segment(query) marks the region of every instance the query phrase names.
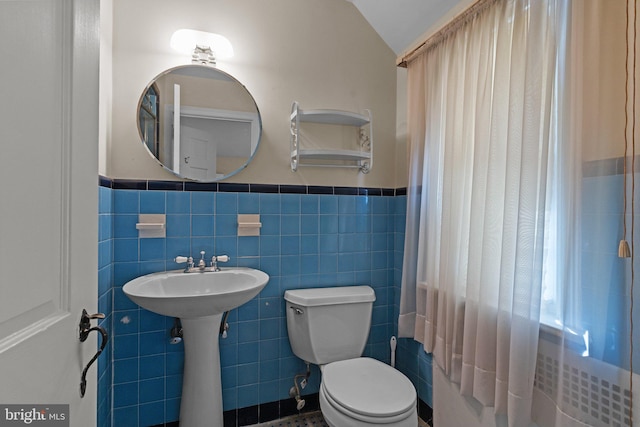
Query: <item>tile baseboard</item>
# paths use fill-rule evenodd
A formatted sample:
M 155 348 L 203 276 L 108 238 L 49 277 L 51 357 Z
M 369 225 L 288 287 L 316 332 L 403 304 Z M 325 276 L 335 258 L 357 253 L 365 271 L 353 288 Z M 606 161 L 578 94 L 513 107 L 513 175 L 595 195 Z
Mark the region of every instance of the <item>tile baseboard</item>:
M 288 427 L 301 426 L 326 427 L 320 411 L 318 393 L 303 396 L 306 402 L 305 407 L 301 412 L 297 410 L 295 401 L 291 398 L 224 412 L 224 427 Z M 432 418 L 432 408 L 419 398 L 418 405 L 419 427 L 430 427 Z M 178 421 L 157 425 L 151 427 L 178 427 Z

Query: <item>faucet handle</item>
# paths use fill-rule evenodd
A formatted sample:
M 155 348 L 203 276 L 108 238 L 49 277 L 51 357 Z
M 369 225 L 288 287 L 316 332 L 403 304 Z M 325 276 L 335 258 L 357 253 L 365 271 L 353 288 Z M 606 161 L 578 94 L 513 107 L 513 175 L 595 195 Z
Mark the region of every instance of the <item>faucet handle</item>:
M 226 262 L 230 259 L 228 255 L 220 255 L 218 256 L 213 256 L 211 259 L 211 269 L 214 271 L 220 271 L 220 269 L 218 266 L 218 262 Z
M 191 256 L 187 257 L 183 256 L 178 256 L 174 258 L 175 262 L 180 264 L 181 263 L 187 263 L 187 267 L 186 265 L 184 272 L 186 273 L 191 271 L 190 270 L 194 267 L 193 259 Z

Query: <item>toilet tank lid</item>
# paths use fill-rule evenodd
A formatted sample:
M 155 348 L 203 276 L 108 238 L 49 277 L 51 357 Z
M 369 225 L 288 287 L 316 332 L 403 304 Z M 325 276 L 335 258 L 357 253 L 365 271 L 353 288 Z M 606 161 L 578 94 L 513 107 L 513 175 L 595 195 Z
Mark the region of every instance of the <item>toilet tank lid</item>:
M 294 289 L 285 291 L 284 297 L 286 301 L 305 307 L 338 304 L 372 302 L 376 300 L 374 290 L 368 286 L 346 286 L 344 287 L 310 288 L 306 289 Z

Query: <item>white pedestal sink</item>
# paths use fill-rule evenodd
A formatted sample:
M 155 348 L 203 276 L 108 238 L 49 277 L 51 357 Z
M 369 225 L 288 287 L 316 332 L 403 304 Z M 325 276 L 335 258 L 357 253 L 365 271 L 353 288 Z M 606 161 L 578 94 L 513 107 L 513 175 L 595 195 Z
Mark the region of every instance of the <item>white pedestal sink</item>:
M 185 273 L 181 270 L 151 274 L 137 278 L 124 285 L 123 291 L 133 301 L 145 309 L 156 313 L 181 319 L 185 349 L 185 360 L 180 415 L 180 427 L 223 427 L 222 389 L 221 384 L 219 348 L 219 327 L 223 313 L 249 301 L 261 291 L 269 280 L 269 276 L 264 272 L 249 268 L 226 268 L 216 272 Z

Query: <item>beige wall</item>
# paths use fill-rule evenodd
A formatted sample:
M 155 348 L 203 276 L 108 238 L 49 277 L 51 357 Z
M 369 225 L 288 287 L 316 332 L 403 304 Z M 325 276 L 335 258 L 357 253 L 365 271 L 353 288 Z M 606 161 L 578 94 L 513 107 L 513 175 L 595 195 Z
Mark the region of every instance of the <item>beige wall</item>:
M 625 69 L 626 49 L 624 28 L 626 28 L 625 2 L 593 1 L 584 3 L 584 27 L 575 29 L 583 34 L 584 40 L 579 71 L 573 75 L 582 77 L 582 98 L 582 121 L 583 160 L 588 161 L 624 156 L 625 96 Z
M 408 129 L 407 125 L 408 115 L 407 109 L 408 105 L 407 86 L 407 69 L 398 67 L 397 70 L 397 83 L 396 130 L 396 183 L 398 188 L 403 187 L 407 187 L 408 183 L 408 160 L 407 156 L 408 142 Z
M 220 63 L 218 68 L 235 76 L 252 92 L 261 111 L 264 129 L 262 143 L 254 162 L 244 171 L 228 180 L 232 182 L 250 182 L 397 187 L 406 186 L 406 70 L 394 68 L 394 55 L 351 4 L 342 0 L 276 0 L 272 1 L 242 0 L 233 2 L 194 0 L 177 8 L 167 0 L 110 0 L 102 2 L 102 65 L 100 173 L 113 178 L 176 179 L 173 175 L 162 170 L 139 143 L 134 119 L 138 98 L 150 80 L 167 68 L 188 63 L 189 59 L 170 50 L 168 41 L 173 31 L 182 27 L 222 32 L 233 42 L 236 56 Z M 584 161 L 622 156 L 624 149 L 624 32 L 610 29 L 624 27 L 624 3 L 604 6 L 604 2 L 587 2 L 585 6 L 586 20 L 582 112 Z M 353 170 L 314 168 L 301 168 L 295 173 L 288 167 L 289 131 L 288 117 L 293 99 L 299 101 L 302 108 L 334 108 L 360 112 L 366 108 L 372 109 L 374 120 L 375 164 L 371 174 L 364 175 Z M 111 51 L 111 3 L 113 3 L 114 39 Z M 334 139 L 331 130 L 327 129 L 327 139 Z
M 100 0 L 100 51 L 99 94 L 99 160 L 98 171 L 100 175 L 107 176 L 107 164 L 109 156 L 109 145 L 111 137 L 111 120 L 112 112 L 111 108 L 112 86 L 112 22 L 113 0 Z
M 113 0 L 113 99 L 111 132 L 107 139 L 105 175 L 112 178 L 151 179 L 172 180 L 175 176 L 164 171 L 148 154 L 139 140 L 135 121 L 138 99 L 149 82 L 165 69 L 188 63 L 190 59 L 171 50 L 169 40 L 174 31 L 184 27 L 224 34 L 233 44 L 235 56 L 229 60 L 219 61 L 218 67 L 241 81 L 253 95 L 262 115 L 263 130 L 261 143 L 256 156 L 248 168 L 228 180 L 232 182 L 383 187 L 396 187 L 396 77 L 395 56 L 351 3 L 343 0 L 234 0 L 193 0 L 178 3 L 167 0 Z M 365 109 L 372 110 L 375 146 L 373 171 L 365 175 L 354 169 L 320 168 L 301 168 L 296 172 L 291 172 L 289 158 L 289 118 L 292 101 L 298 101 L 303 109 L 327 108 L 361 112 Z

